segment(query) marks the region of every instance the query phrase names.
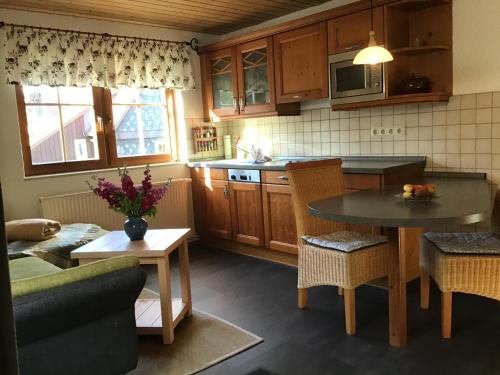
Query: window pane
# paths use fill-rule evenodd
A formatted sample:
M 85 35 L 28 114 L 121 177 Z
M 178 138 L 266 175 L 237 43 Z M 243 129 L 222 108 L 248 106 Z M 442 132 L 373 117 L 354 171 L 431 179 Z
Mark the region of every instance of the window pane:
M 57 89 L 53 87 L 45 86 L 23 86 L 23 91 L 24 95 L 25 103 L 41 104 L 42 103 L 57 103 L 58 100 L 57 95 Z
M 118 157 L 124 157 L 148 155 L 161 154 L 171 154 L 169 139 L 168 124 L 166 108 L 162 106 L 131 106 L 115 105 L 113 108 L 113 116 L 115 125 L 116 143 Z
M 57 106 L 27 106 L 26 109 L 28 125 L 29 141 L 32 159 L 32 164 L 43 164 L 47 163 L 60 162 L 64 161 L 61 138 L 60 125 L 60 114 Z
M 92 105 L 93 101 L 92 88 L 90 87 L 59 87 L 59 99 L 61 104 L 85 104 Z
M 89 106 L 61 106 L 66 154 L 66 161 L 86 160 L 99 159 L 95 119 L 93 107 Z
M 111 89 L 112 96 L 112 100 L 114 104 L 161 104 L 165 105 L 165 97 L 162 91 L 157 89 L 139 89 L 124 87 L 118 89 Z

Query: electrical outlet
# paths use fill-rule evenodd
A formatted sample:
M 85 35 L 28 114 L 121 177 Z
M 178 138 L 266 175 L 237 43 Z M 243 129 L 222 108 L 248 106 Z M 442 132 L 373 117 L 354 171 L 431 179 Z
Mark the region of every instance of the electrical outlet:
M 381 129 L 379 128 L 372 128 L 371 131 L 371 136 L 374 137 L 379 136 L 380 134 L 379 130 Z

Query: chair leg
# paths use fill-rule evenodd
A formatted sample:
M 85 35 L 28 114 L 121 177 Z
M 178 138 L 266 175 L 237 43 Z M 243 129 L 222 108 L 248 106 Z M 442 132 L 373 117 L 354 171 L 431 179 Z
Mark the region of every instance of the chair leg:
M 342 287 L 338 287 L 338 295 L 342 296 L 344 295 L 344 291 Z
M 349 335 L 355 335 L 356 331 L 356 323 L 355 300 L 355 289 L 343 289 L 344 295 L 345 320 L 346 328 L 346 333 Z
M 452 292 L 441 292 L 441 322 L 442 326 L 441 328 L 442 334 L 442 338 L 451 338 L 452 312 Z
M 420 302 L 421 308 L 427 310 L 429 307 L 429 297 L 430 281 L 430 277 L 428 272 L 422 267 L 420 269 Z
M 307 306 L 307 289 L 305 288 L 299 288 L 297 289 L 298 293 L 298 307 L 301 309 L 305 309 Z

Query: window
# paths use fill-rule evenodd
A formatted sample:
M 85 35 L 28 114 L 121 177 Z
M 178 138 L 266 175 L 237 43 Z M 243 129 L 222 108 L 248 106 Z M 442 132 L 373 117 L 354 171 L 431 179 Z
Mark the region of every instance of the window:
M 53 87 L 41 86 L 17 86 L 18 109 L 25 170 L 26 176 L 121 166 L 125 163 L 132 165 L 171 161 L 176 150 L 175 124 L 173 112 L 173 96 L 170 91 L 146 89 L 123 88 L 107 90 L 100 88 Z

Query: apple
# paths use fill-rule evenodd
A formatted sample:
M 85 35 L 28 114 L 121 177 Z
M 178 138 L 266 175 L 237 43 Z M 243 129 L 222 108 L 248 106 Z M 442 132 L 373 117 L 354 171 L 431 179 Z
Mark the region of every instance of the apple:
M 427 184 L 425 185 L 427 189 L 430 194 L 435 194 L 437 192 L 437 188 L 435 184 Z
M 415 187 L 411 184 L 405 184 L 403 187 L 403 191 L 406 192 L 412 192 L 414 188 Z
M 430 194 L 426 187 L 421 185 L 417 185 L 419 186 L 415 186 L 415 197 L 417 198 L 421 198 L 429 196 Z
M 405 191 L 403 194 L 403 198 L 408 199 L 412 198 L 413 197 L 413 193 L 410 191 Z

